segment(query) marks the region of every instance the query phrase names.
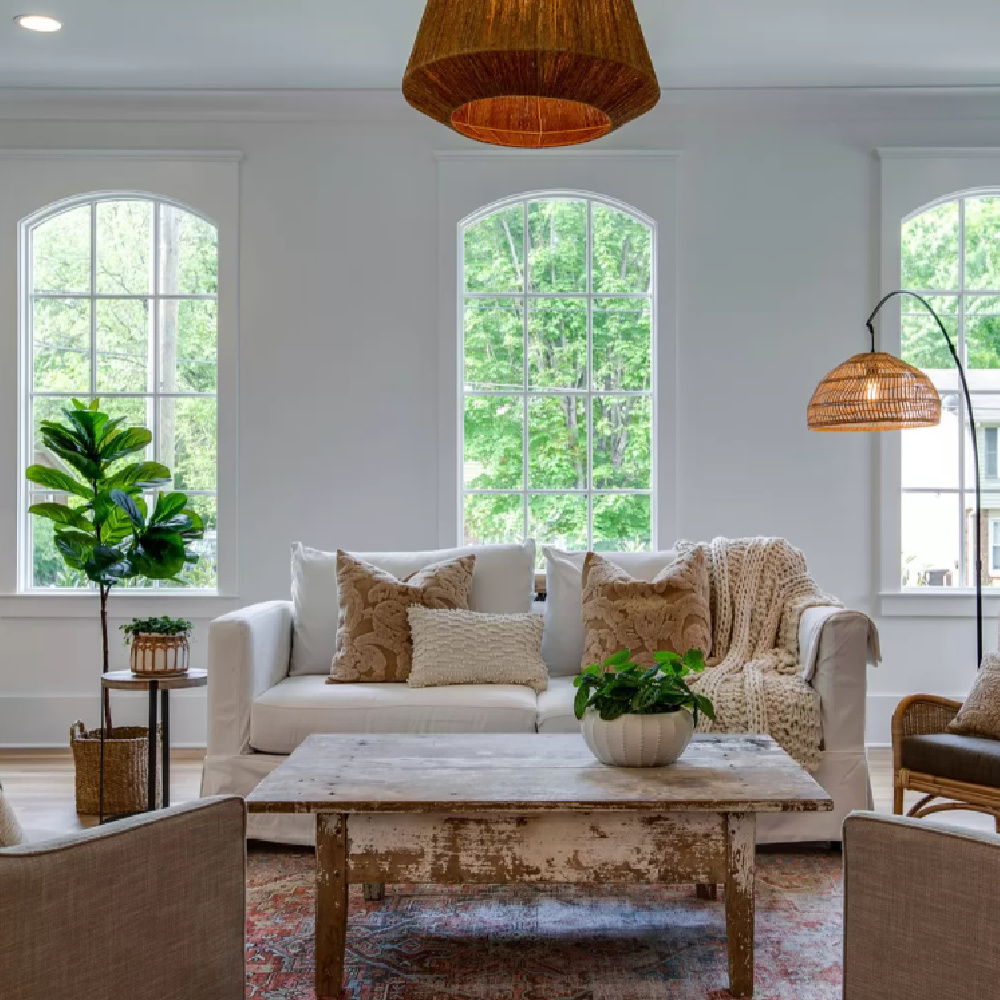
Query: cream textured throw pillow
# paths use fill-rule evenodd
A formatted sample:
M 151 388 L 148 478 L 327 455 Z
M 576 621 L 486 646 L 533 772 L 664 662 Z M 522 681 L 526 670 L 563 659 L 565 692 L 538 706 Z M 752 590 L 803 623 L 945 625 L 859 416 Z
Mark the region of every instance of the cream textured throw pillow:
M 432 610 L 414 605 L 409 608 L 409 620 L 412 632 L 413 658 L 408 684 L 414 688 L 466 684 L 511 684 L 531 687 L 537 692 L 545 691 L 548 685 L 548 674 L 540 653 L 545 619 L 540 613 L 494 614 L 457 610 Z
M 990 653 L 984 659 L 981 667 L 977 674 L 973 687 L 954 720 L 948 726 L 949 731 L 961 735 L 983 737 L 1000 740 L 1000 654 Z
M 476 556 L 471 555 L 431 565 L 401 581 L 390 574 L 339 549 L 337 555 L 337 574 L 340 599 L 340 623 L 337 636 L 337 649 L 327 683 L 372 682 L 404 682 L 410 673 L 412 646 L 407 610 L 412 605 L 443 609 L 467 608 Z
M 631 649 L 635 663 L 652 666 L 656 651 L 668 650 L 682 654 L 691 648 L 699 648 L 707 656 L 711 649 L 710 584 L 708 565 L 703 551 L 698 547 L 662 569 L 651 582 L 639 581 L 609 559 L 592 552 L 587 554 L 583 569 L 582 613 L 586 638 L 581 668 L 601 661 L 623 649 Z

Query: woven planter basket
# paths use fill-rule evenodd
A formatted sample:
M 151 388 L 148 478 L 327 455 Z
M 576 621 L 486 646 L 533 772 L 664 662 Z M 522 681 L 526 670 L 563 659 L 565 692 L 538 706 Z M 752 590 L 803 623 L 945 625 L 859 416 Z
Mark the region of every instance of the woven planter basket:
M 130 666 L 133 673 L 142 676 L 176 676 L 185 674 L 189 666 L 189 643 L 186 635 L 166 635 L 150 633 L 136 633 L 131 640 Z
M 104 782 L 104 817 L 140 812 L 147 808 L 148 759 L 148 730 L 143 727 L 113 727 L 105 741 Z M 98 815 L 100 811 L 101 729 L 87 731 L 81 721 L 77 721 L 70 729 L 70 743 L 74 759 L 76 778 L 76 799 L 77 813 L 85 815 Z M 157 769 L 156 808 L 162 804 L 161 774 Z M 160 753 L 163 733 L 157 728 L 156 753 Z

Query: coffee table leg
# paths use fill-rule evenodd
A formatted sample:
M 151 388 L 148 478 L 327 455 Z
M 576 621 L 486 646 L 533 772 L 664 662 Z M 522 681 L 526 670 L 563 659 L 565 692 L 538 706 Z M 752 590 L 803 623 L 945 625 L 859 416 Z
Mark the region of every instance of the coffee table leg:
M 728 945 L 730 992 L 734 997 L 752 997 L 754 976 L 755 866 L 755 813 L 738 813 L 727 816 L 727 866 L 725 888 L 726 898 L 725 902 Z
M 318 814 L 316 830 L 316 860 L 315 991 L 318 998 L 341 997 L 343 982 L 348 906 L 347 855 L 347 816 L 342 814 Z

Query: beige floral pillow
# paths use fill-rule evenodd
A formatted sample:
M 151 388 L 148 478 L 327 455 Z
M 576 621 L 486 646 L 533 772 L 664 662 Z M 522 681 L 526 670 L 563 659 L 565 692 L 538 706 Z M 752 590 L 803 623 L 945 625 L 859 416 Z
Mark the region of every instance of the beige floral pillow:
M 668 650 L 682 654 L 691 648 L 699 648 L 707 657 L 711 646 L 709 571 L 704 552 L 699 548 L 679 558 L 659 572 L 652 582 L 636 580 L 610 559 L 592 552 L 588 553 L 584 562 L 582 608 L 585 642 L 581 668 L 600 662 L 622 649 L 631 649 L 635 662 L 652 666 L 654 652 Z
M 370 682 L 406 682 L 411 669 L 412 642 L 407 613 L 411 605 L 441 609 L 466 609 L 476 556 L 471 555 L 431 565 L 401 581 L 379 568 L 338 549 L 337 562 L 340 614 L 336 651 L 327 683 Z
M 977 674 L 973 687 L 954 720 L 948 726 L 949 731 L 961 735 L 983 737 L 1000 740 L 1000 654 L 992 653 L 985 656 L 981 667 Z

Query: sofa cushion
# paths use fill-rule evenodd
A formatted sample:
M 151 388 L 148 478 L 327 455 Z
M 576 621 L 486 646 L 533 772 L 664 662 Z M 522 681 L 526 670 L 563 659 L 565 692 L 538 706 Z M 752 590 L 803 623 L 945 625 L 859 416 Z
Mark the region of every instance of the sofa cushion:
M 553 547 L 545 547 L 546 573 L 545 630 L 542 653 L 551 677 L 576 675 L 580 670 L 585 641 L 585 635 L 582 620 L 582 572 L 586 551 L 566 551 Z M 676 561 L 678 552 L 674 549 L 657 552 L 609 552 L 607 556 L 638 580 L 651 581 L 665 567 Z
M 901 748 L 902 766 L 910 770 L 962 782 L 1000 788 L 1000 741 L 985 738 L 946 734 L 904 737 Z
M 470 610 L 494 613 L 514 613 L 530 611 L 533 599 L 535 545 L 530 539 L 525 544 L 470 547 L 417 552 L 351 553 L 400 579 L 435 563 L 471 554 L 477 557 L 468 601 Z M 336 649 L 339 606 L 336 570 L 336 553 L 312 549 L 296 541 L 292 544 L 291 587 L 294 610 L 294 621 L 290 675 L 328 674 Z
M 520 685 L 461 685 L 414 689 L 403 683 L 367 683 L 327 685 L 323 676 L 309 675 L 287 678 L 252 702 L 250 718 L 250 744 L 257 751 L 286 754 L 292 752 L 307 736 L 316 733 L 470 733 L 482 732 L 533 733 L 536 725 L 536 692 Z
M 411 605 L 408 609 L 413 648 L 412 667 L 406 682 L 412 687 L 424 687 L 463 684 L 517 684 L 527 686 L 537 692 L 546 690 L 549 678 L 540 653 L 544 621 L 541 615 L 529 613 L 499 615 L 465 610 L 444 610 Z
M 977 674 L 972 688 L 956 717 L 949 723 L 948 728 L 951 733 L 1000 740 L 1000 654 L 990 653 L 985 657 Z
M 434 564 L 402 580 L 343 551 L 338 551 L 337 570 L 341 608 L 336 651 L 328 683 L 385 682 L 407 681 L 411 668 L 413 647 L 408 614 L 411 605 L 440 609 L 466 609 L 476 556 L 470 555 Z
M 576 691 L 572 677 L 550 677 L 548 689 L 538 695 L 537 720 L 538 733 L 579 733 L 581 729 L 581 722 L 575 718 L 573 707 Z
M 657 652 L 667 651 L 682 655 L 694 647 L 707 657 L 712 645 L 712 631 L 710 617 L 710 582 L 708 566 L 704 551 L 699 546 L 678 557 L 677 561 L 659 572 L 652 582 L 637 580 L 612 560 L 592 552 L 586 555 L 583 572 L 583 621 L 586 637 L 581 670 L 592 664 L 600 664 L 621 651 L 630 651 L 633 662 L 648 668 L 655 666 Z

